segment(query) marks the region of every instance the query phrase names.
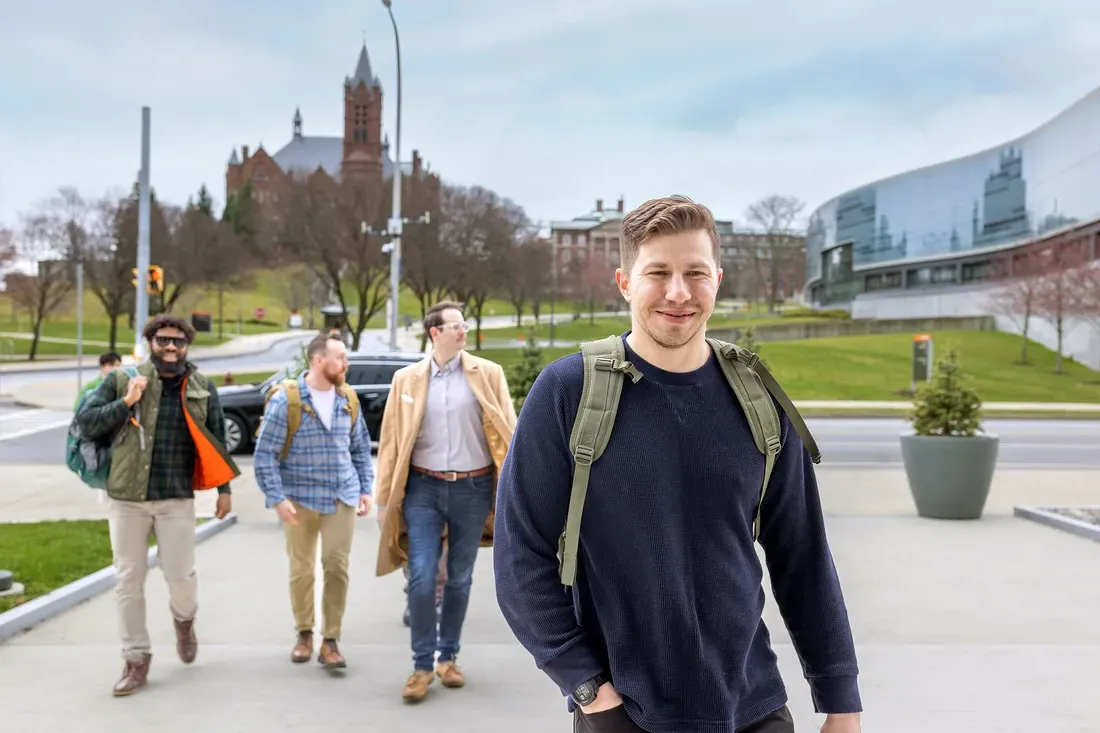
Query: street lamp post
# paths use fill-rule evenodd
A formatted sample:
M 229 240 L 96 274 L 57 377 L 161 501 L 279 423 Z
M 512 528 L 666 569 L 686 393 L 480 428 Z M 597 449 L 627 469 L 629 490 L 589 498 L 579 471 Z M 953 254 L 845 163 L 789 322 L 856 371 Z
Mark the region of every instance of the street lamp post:
M 389 325 L 390 347 L 392 351 L 398 351 L 397 332 L 398 310 L 400 283 L 402 220 L 401 213 L 402 178 L 400 153 L 401 127 L 401 97 L 402 93 L 400 47 L 398 30 L 392 10 L 392 0 L 381 0 L 388 12 L 394 30 L 397 80 L 396 116 L 395 142 L 393 168 L 393 203 L 390 230 L 393 238 L 390 265 L 391 306 Z

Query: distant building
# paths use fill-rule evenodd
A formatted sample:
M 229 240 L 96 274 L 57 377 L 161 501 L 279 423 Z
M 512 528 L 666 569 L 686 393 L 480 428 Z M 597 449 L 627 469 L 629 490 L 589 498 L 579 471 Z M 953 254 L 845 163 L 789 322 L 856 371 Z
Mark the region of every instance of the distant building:
M 623 199 L 619 198 L 614 208 L 605 207 L 603 199 L 596 199 L 594 210 L 568 220 L 551 221 L 550 228 L 558 275 L 565 283 L 585 281 L 589 276 L 610 277 L 609 273 L 619 266 L 622 221 L 626 213 Z M 767 235 L 752 231 L 736 229 L 730 220 L 716 220 L 724 279 L 722 293 L 725 297 L 748 299 L 764 297 L 770 292 L 770 254 L 772 250 Z M 780 270 L 781 296 L 791 297 L 801 292 L 805 280 L 804 257 L 805 236 L 793 235 L 774 235 L 771 240 L 782 258 Z M 765 279 L 762 283 L 759 278 L 760 271 Z
M 269 203 L 293 180 L 317 174 L 325 175 L 334 181 L 354 181 L 366 186 L 379 186 L 392 179 L 393 167 L 388 138 L 382 131 L 383 87 L 372 69 L 365 44 L 361 49 L 353 76 L 345 78 L 343 87 L 344 127 L 342 135 L 305 135 L 302 112 L 297 108 L 292 120 L 292 138 L 271 156 L 262 144 L 252 153 L 247 145 L 232 149 L 226 171 L 226 199 L 250 180 L 258 200 Z M 438 187 L 438 176 L 430 173 L 415 149 L 411 161 L 402 164 L 402 175 L 416 179 L 432 179 Z

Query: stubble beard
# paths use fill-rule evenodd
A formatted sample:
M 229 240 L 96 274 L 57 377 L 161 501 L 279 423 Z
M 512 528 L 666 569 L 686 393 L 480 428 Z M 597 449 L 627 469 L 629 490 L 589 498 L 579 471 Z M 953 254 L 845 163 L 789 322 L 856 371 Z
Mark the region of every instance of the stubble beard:
M 705 320 L 697 320 L 693 328 L 672 334 L 660 334 L 657 329 L 650 326 L 650 319 L 647 318 L 640 323 L 642 329 L 655 344 L 663 349 L 672 350 L 682 348 L 692 341 L 699 333 L 705 324 Z M 652 318 L 660 318 L 659 315 Z

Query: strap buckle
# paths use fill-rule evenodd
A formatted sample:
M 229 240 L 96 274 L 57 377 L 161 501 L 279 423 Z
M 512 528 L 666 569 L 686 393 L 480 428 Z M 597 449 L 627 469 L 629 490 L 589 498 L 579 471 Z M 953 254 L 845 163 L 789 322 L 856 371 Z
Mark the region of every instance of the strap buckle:
M 574 456 L 575 462 L 579 465 L 591 465 L 594 455 L 594 450 L 590 447 L 586 445 L 578 445 L 574 451 Z
M 446 478 L 444 479 L 450 482 L 454 482 L 458 480 L 458 475 L 457 471 L 453 471 L 448 472 L 444 472 L 450 474 L 450 478 Z
M 766 449 L 769 454 L 778 454 L 781 448 L 781 442 L 778 436 L 768 436 L 766 440 Z

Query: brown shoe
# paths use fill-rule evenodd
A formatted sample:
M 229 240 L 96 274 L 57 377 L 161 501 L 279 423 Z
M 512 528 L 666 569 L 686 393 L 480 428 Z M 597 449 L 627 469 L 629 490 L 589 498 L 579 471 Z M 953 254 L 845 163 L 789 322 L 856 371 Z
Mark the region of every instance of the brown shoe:
M 177 638 L 177 651 L 180 658 L 185 664 L 190 664 L 195 660 L 198 648 L 198 642 L 194 632 L 194 619 L 186 621 L 174 621 Z
M 451 661 L 443 662 L 436 665 L 436 674 L 440 679 L 444 686 L 450 688 L 459 688 L 464 686 L 465 682 L 464 675 L 458 667 L 455 661 Z
M 313 636 L 312 631 L 299 631 L 296 643 L 291 654 L 291 660 L 295 663 L 303 663 L 308 661 L 312 658 L 313 650 Z
M 410 703 L 422 701 L 426 696 L 428 688 L 432 683 L 434 679 L 434 674 L 428 671 L 416 670 L 407 680 L 403 690 L 402 696 L 405 701 Z
M 113 696 L 127 696 L 132 694 L 142 687 L 146 685 L 149 670 L 151 663 L 151 654 L 145 653 L 140 661 L 127 660 L 121 677 L 114 687 Z
M 322 643 L 318 657 L 318 662 L 322 664 L 328 669 L 341 669 L 346 667 L 346 660 L 340 653 L 335 639 L 324 639 Z

